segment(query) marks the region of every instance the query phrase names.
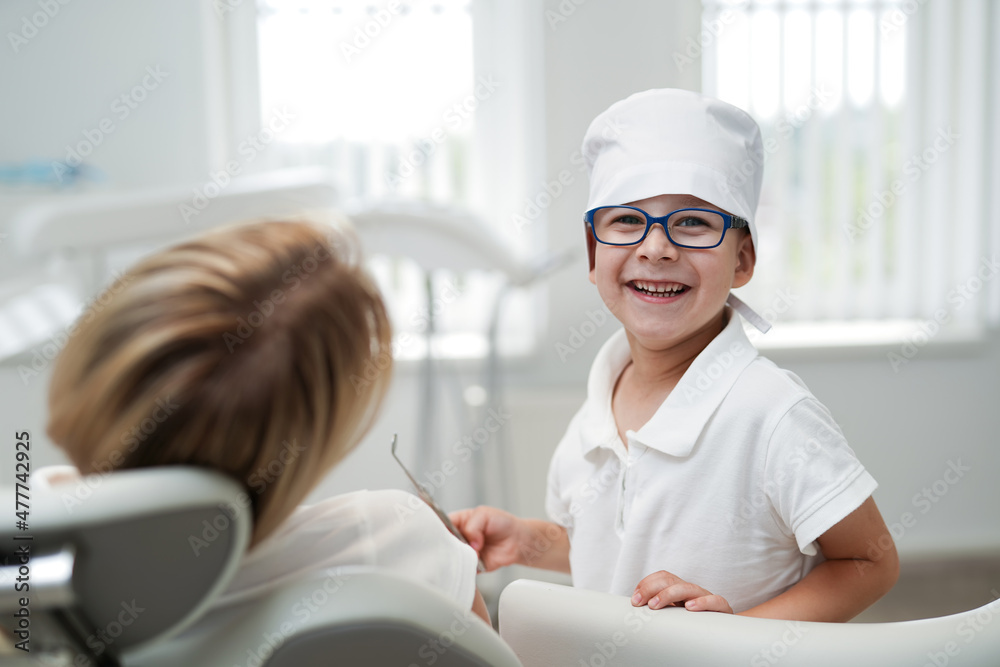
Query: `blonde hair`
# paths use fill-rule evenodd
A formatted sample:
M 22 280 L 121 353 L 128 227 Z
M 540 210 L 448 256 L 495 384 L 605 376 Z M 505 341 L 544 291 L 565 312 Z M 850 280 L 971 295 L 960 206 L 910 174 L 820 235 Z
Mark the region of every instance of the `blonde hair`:
M 119 292 L 101 296 L 102 309 L 88 309 L 55 364 L 50 387 L 48 434 L 83 473 L 119 468 L 182 464 L 204 466 L 229 474 L 249 489 L 254 512 L 254 545 L 272 532 L 304 498 L 328 470 L 346 456 L 370 427 L 387 388 L 391 369 L 391 333 L 385 306 L 373 281 L 361 267 L 355 238 L 345 231 L 299 222 L 264 222 L 220 230 L 154 254 L 129 271 Z

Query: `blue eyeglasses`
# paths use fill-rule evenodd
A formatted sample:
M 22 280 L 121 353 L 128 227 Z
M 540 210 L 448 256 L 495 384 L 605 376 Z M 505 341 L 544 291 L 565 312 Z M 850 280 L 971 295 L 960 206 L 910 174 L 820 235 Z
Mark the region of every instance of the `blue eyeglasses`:
M 702 249 L 716 247 L 722 243 L 727 229 L 749 227 L 748 221 L 741 217 L 709 209 L 693 208 L 678 209 L 662 217 L 652 216 L 641 209 L 629 206 L 603 206 L 587 211 L 584 218 L 591 228 L 596 240 L 603 244 L 615 246 L 629 246 L 641 243 L 655 224 L 661 224 L 669 240 L 678 247 Z

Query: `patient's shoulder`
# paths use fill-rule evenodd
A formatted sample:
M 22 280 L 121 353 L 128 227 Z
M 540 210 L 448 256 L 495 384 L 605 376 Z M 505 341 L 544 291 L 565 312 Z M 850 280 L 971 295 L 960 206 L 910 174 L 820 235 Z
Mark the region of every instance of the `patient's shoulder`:
M 458 601 L 470 605 L 475 583 L 475 552 L 452 536 L 430 508 L 414 495 L 398 490 L 352 492 L 327 498 L 317 503 L 298 507 L 277 530 L 249 552 L 220 604 L 225 604 L 256 595 L 292 579 L 322 572 L 363 567 L 379 567 L 388 568 L 437 587 Z
M 376 562 L 384 560 L 387 552 L 411 553 L 415 550 L 435 551 L 455 547 L 459 544 L 431 507 L 415 494 L 395 489 L 387 489 L 346 494 L 363 526 L 366 538 L 372 542 L 373 558 Z
M 374 490 L 362 490 L 330 497 L 313 504 L 298 506 L 275 534 L 307 533 L 325 533 L 332 529 L 338 530 L 350 525 L 360 525 L 362 529 L 376 530 L 385 524 L 403 525 L 405 519 L 416 516 L 417 521 L 438 520 L 432 510 L 418 497 L 410 493 L 396 489 Z
M 279 554 L 283 561 L 314 561 L 319 554 L 327 565 L 355 564 L 374 565 L 385 560 L 386 553 L 413 551 L 416 540 L 426 548 L 438 541 L 454 541 L 453 537 L 431 508 L 415 495 L 401 490 L 388 489 L 372 491 L 364 490 L 328 497 L 314 504 L 299 506 L 276 531 L 251 551 L 246 559 L 251 563 L 260 560 L 270 560 Z

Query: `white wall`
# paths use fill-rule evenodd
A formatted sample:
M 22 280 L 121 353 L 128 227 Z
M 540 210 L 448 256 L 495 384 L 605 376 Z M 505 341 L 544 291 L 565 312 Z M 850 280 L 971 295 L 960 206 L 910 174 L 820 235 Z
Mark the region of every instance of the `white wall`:
M 204 181 L 222 140 L 211 133 L 221 110 L 212 101 L 219 91 L 211 52 L 218 23 L 209 3 L 196 0 L 151 1 L 108 0 L 104 2 L 44 3 L 59 9 L 49 18 L 36 1 L 19 0 L 0 3 L 0 72 L 4 101 L 0 106 L 0 162 L 15 163 L 27 160 L 66 160 L 67 147 L 94 145 L 86 161 L 102 171 L 107 179 L 99 186 L 121 188 Z M 11 43 L 10 33 L 30 36 L 26 43 Z M 147 68 L 160 72 L 160 80 L 149 78 Z M 34 30 L 25 27 L 24 21 L 43 26 Z M 102 132 L 100 122 L 105 119 L 110 122 Z
M 981 344 L 956 346 L 932 343 L 897 374 L 890 368 L 883 349 L 842 352 L 773 352 L 770 357 L 799 374 L 836 416 L 861 459 L 881 483 L 876 498 L 889 524 L 911 511 L 916 521 L 899 536 L 900 549 L 911 556 L 959 549 L 1000 550 L 1000 483 L 1000 442 L 1000 332 L 991 331 Z M 106 112 L 112 100 L 136 83 L 146 65 L 161 64 L 171 75 L 93 156 L 120 186 L 201 180 L 212 165 L 215 148 L 204 121 L 217 113 L 200 66 L 212 46 L 199 46 L 216 24 L 190 1 L 165 3 L 119 1 L 99 4 L 71 3 L 15 57 L 0 44 L 3 90 L 16 90 L 24 104 L 0 104 L 2 160 L 57 154 Z M 679 69 L 672 58 L 698 30 L 698 0 L 675 2 L 590 0 L 579 5 L 567 0 L 547 0 L 537 7 L 536 20 L 544 23 L 544 97 L 538 107 L 544 115 L 544 143 L 536 149 L 548 180 L 569 168 L 575 181 L 548 208 L 548 243 L 552 249 L 583 246 L 581 214 L 586 200 L 585 177 L 571 160 L 591 119 L 611 103 L 634 91 L 657 86 L 699 87 L 698 63 Z M 564 362 L 555 349 L 601 305 L 581 259 L 553 279 L 547 301 L 548 331 L 536 357 L 507 364 L 506 410 L 512 414 L 498 435 L 511 454 L 518 511 L 540 517 L 548 459 L 569 418 L 583 399 L 585 378 L 594 353 L 617 325 L 608 321 Z M 420 388 L 413 369 L 401 368 L 379 423 L 355 454 L 313 496 L 365 487 L 406 486 L 387 453 L 390 434 L 399 431 L 403 448 L 414 440 Z M 44 443 L 44 376 L 22 383 L 14 368 L 0 368 L 0 431 L 9 441 L 14 431 L 32 430 L 36 466 L 58 460 L 58 455 Z M 450 457 L 452 444 L 481 425 L 482 415 L 451 401 L 440 426 L 441 462 Z M 943 478 L 950 461 L 971 467 L 956 484 L 937 487 L 946 491 L 924 514 L 913 496 Z M 470 496 L 468 470 L 461 468 L 439 493 L 447 507 L 458 507 Z M 0 25 L 5 31 L 38 6 L 33 2 L 7 2 L 0 7 Z M 561 7 L 576 7 L 564 20 L 550 27 L 544 12 L 559 12 Z M 0 484 L 10 477 L 13 461 L 0 456 Z M 471 368 L 458 375 L 458 386 L 474 380 Z
M 78 150 L 81 143 L 91 147 L 85 161 L 102 171 L 104 181 L 66 188 L 65 192 L 151 187 L 204 181 L 218 151 L 218 141 L 210 129 L 223 111 L 213 101 L 219 92 L 211 64 L 219 26 L 209 4 L 198 0 L 151 1 L 111 0 L 99 3 L 75 2 L 48 2 L 50 17 L 37 1 L 14 0 L 0 4 L 0 92 L 0 163 L 7 165 L 33 160 L 47 163 L 66 160 L 68 146 Z M 38 446 L 33 451 L 33 464 L 40 465 L 62 460 L 44 438 L 44 392 L 48 375 L 20 377 L 16 365 L 0 367 L 0 431 L 4 439 L 0 452 L 12 451 L 13 433 L 28 429 Z M 26 187 L 0 189 L 0 276 L 9 272 L 13 253 L 4 246 L 5 214 L 22 201 L 51 195 L 48 190 Z M 0 484 L 12 481 L 13 455 L 0 454 Z

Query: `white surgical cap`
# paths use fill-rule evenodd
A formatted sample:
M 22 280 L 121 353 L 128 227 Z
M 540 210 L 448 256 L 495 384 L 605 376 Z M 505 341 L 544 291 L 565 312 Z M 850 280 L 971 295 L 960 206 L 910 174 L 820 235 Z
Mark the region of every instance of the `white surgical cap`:
M 665 194 L 693 195 L 719 208 L 747 219 L 754 248 L 759 250 L 755 215 L 760 192 L 764 157 L 761 135 L 758 125 L 746 112 L 730 104 L 690 91 L 675 89 L 654 89 L 634 94 L 612 105 L 591 123 L 584 138 L 583 153 L 588 167 L 590 183 L 588 210 L 600 206 L 619 205 Z M 730 295 L 728 303 L 759 329 L 766 331 L 771 326 L 734 295 Z

